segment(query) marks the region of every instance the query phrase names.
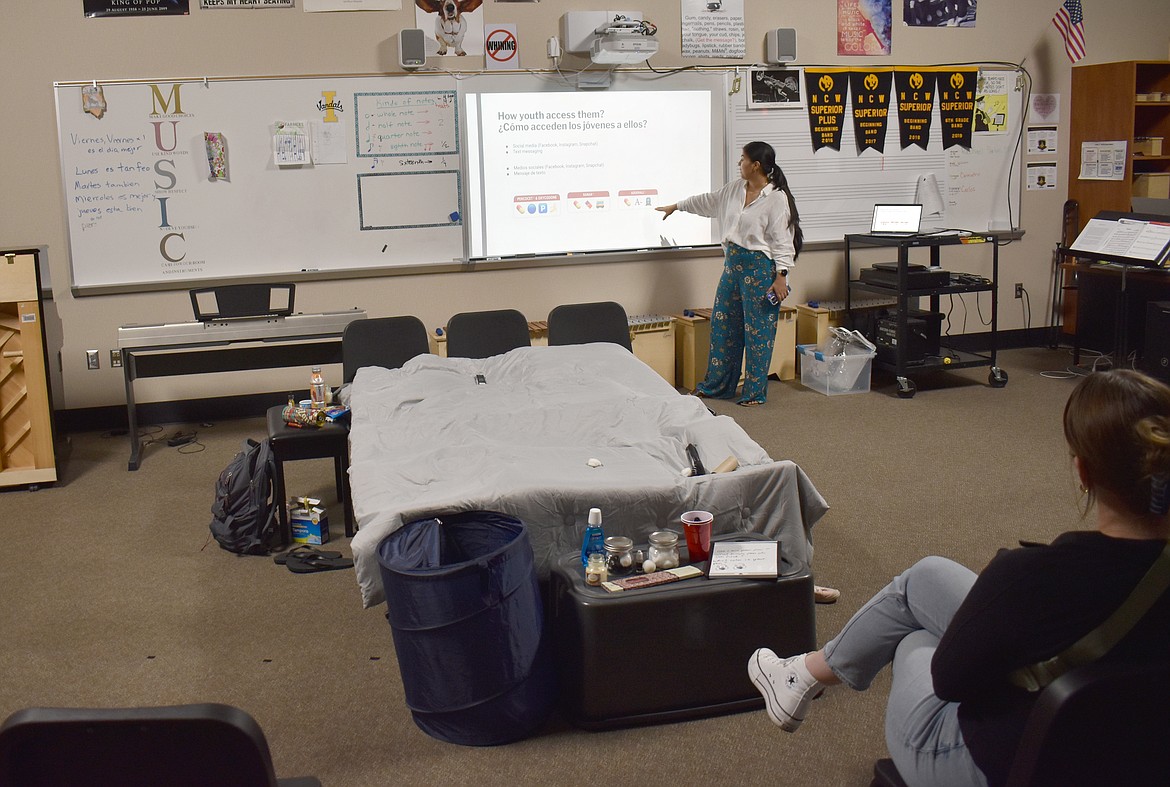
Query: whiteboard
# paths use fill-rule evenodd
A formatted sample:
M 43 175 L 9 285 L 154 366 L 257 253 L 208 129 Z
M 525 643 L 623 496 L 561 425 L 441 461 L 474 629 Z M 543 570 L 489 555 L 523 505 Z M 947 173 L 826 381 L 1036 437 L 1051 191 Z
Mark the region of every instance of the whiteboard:
M 73 288 L 79 292 L 182 288 L 210 280 L 295 278 L 296 273 L 458 269 L 468 260 L 467 217 L 476 197 L 467 176 L 476 163 L 460 111 L 465 94 L 573 91 L 563 75 L 546 73 L 239 78 L 167 81 L 139 80 L 102 85 L 106 107 L 100 118 L 82 110 L 82 82 L 54 85 Z M 845 233 L 866 232 L 873 203 L 923 201 L 920 183 L 933 183 L 941 201 L 938 215 L 924 217 L 923 226 L 984 231 L 1017 227 L 1020 190 L 1019 144 L 1025 102 L 1014 72 L 1005 71 L 1007 122 L 1001 134 L 974 133 L 970 150 L 954 147 L 943 152 L 937 106 L 928 147 L 898 150 L 897 101 L 892 102 L 884 152 L 858 152 L 851 122 L 844 123 L 841 150 L 813 150 L 807 108 L 749 108 L 748 91 L 735 89 L 743 69 L 704 69 L 669 74 L 614 71 L 612 90 L 706 90 L 712 95 L 711 178 L 714 188 L 733 175 L 742 145 L 757 138 L 772 144 L 790 181 L 808 242 L 839 242 Z M 279 167 L 274 154 L 277 130 L 283 123 L 304 131 L 308 162 Z M 216 132 L 225 140 L 226 178 L 213 177 L 204 132 Z M 566 247 L 525 264 L 546 264 L 579 251 Z M 661 167 L 685 167 L 696 162 L 663 160 Z M 685 135 L 685 118 L 672 120 Z
M 1007 121 L 1002 131 L 994 133 L 973 132 L 971 150 L 958 146 L 942 150 L 942 131 L 937 100 L 933 108 L 930 136 L 926 151 L 916 146 L 899 148 L 897 100 L 891 101 L 884 153 L 871 149 L 858 153 L 852 121 L 844 122 L 840 151 L 828 148 L 813 151 L 807 108 L 750 108 L 748 90 L 734 91 L 734 80 L 730 81 L 728 110 L 731 133 L 728 166 L 733 167 L 744 144 L 757 139 L 774 146 L 778 162 L 788 178 L 799 211 L 806 242 L 841 241 L 845 234 L 868 232 L 874 203 L 926 203 L 925 193 L 933 187 L 941 202 L 939 213 L 924 212 L 922 230 L 961 229 L 977 232 L 1014 229 L 1019 219 L 1020 172 L 1018 139 L 1024 118 L 1024 97 L 1013 72 L 997 71 L 1009 87 Z M 804 85 L 803 73 L 798 75 L 799 84 Z
M 465 258 L 461 214 L 460 140 L 454 79 L 449 76 L 420 76 L 406 80 L 387 77 L 338 77 L 152 82 L 102 85 L 107 108 L 100 118 L 82 111 L 81 85 L 56 85 L 60 148 L 74 287 L 78 289 L 174 283 L 179 288 L 198 281 L 253 277 L 281 278 L 293 273 L 446 264 Z M 277 166 L 273 155 L 277 123 L 300 124 L 311 160 L 303 165 Z M 212 178 L 204 132 L 217 132 L 225 142 L 227 178 Z

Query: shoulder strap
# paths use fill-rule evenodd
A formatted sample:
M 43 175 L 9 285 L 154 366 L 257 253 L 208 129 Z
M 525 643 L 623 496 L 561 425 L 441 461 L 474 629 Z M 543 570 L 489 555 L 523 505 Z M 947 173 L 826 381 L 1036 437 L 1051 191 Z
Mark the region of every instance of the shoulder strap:
M 1048 685 L 1070 669 L 1093 662 L 1108 652 L 1128 633 L 1170 586 L 1170 540 L 1127 598 L 1110 617 L 1061 653 L 1047 660 L 1026 666 L 1009 673 L 1009 682 L 1030 692 L 1036 692 Z

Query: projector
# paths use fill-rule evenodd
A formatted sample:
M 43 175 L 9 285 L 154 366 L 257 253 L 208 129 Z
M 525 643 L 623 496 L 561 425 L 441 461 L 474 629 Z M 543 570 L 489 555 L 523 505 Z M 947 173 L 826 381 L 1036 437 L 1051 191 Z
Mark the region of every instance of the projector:
M 658 52 L 658 44 L 656 40 L 640 33 L 632 33 L 624 31 L 611 31 L 595 38 L 590 47 L 590 55 L 592 62 L 600 64 L 635 64 L 645 61 Z

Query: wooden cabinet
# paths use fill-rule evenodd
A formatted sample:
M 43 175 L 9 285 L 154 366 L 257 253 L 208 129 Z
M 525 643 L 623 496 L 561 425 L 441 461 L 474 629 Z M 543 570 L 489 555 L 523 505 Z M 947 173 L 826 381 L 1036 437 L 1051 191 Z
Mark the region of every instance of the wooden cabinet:
M 1073 67 L 1069 157 L 1069 198 L 1079 202 L 1080 228 L 1102 210 L 1131 211 L 1136 177 L 1142 175 L 1170 176 L 1170 100 L 1170 61 L 1124 61 L 1123 62 Z M 1096 141 L 1126 141 L 1128 155 L 1124 179 L 1117 181 L 1080 179 L 1082 143 Z M 1163 137 L 1161 155 L 1135 155 L 1135 141 L 1152 137 Z M 1162 177 L 1161 183 L 1170 182 L 1170 178 Z
M 0 487 L 37 485 L 57 481 L 54 451 L 51 410 L 45 347 L 45 336 L 40 294 L 37 251 L 0 252 Z

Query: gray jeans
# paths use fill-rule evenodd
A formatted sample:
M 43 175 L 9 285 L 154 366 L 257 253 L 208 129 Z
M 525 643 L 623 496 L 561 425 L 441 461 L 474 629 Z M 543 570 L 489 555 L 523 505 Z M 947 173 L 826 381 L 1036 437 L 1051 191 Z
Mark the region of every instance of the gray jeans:
M 958 724 L 958 704 L 935 697 L 930 669 L 932 656 L 944 631 L 977 577 L 967 568 L 945 558 L 926 557 L 895 578 L 864 605 L 823 649 L 828 666 L 844 684 L 856 690 L 865 690 L 885 664 L 893 664 L 893 682 L 886 712 L 886 739 L 890 755 L 907 785 L 933 785 L 986 787 L 986 779 L 970 757 Z

